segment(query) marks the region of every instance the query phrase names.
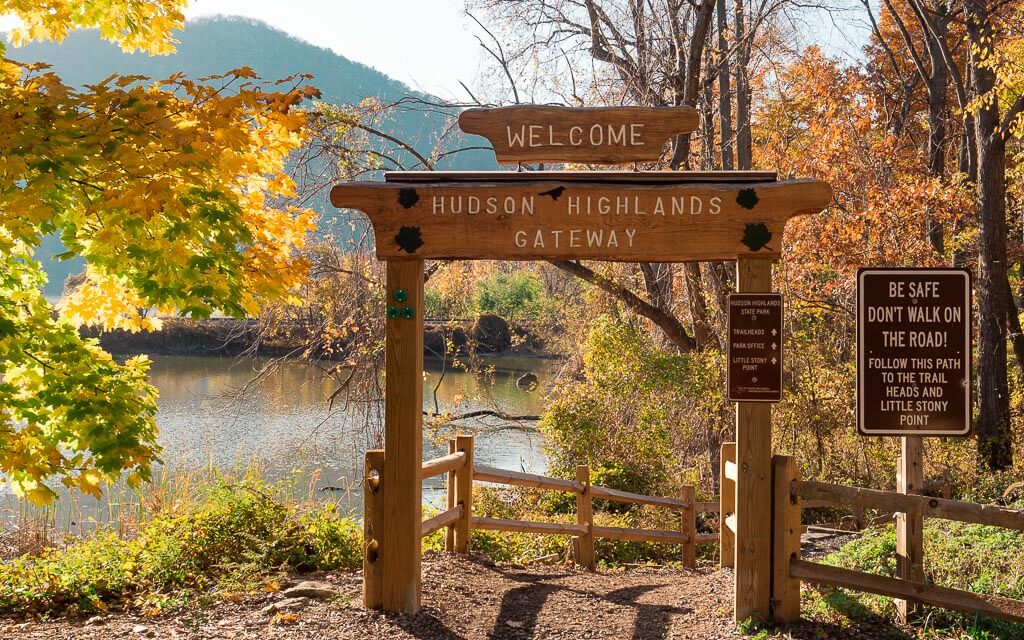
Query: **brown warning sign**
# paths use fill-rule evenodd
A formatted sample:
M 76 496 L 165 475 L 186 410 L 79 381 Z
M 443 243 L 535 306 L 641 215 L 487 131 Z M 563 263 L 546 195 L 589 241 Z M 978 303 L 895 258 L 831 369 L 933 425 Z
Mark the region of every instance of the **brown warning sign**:
M 858 271 L 857 297 L 858 433 L 868 435 L 964 436 L 971 431 L 971 274 L 965 269 L 880 269 L 866 268 Z
M 754 294 L 733 294 L 729 296 L 728 357 L 728 401 L 778 402 L 782 399 L 783 340 L 783 302 L 781 294 L 758 293 Z

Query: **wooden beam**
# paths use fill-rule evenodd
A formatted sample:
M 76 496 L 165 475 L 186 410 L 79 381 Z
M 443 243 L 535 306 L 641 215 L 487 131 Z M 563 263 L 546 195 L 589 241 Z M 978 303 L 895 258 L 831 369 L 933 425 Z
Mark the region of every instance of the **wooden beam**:
M 412 317 L 390 317 L 386 320 L 385 407 L 385 457 L 382 479 L 384 529 L 381 544 L 381 561 L 383 565 L 383 609 L 392 612 L 417 613 L 420 607 L 421 581 L 421 496 L 423 373 L 423 261 L 391 261 L 386 264 L 388 304 L 398 306 L 397 299 L 402 297 L 401 308 L 412 308 Z
M 594 538 L 592 534 L 593 520 L 592 489 L 590 482 L 590 465 L 579 465 L 576 469 L 576 481 L 584 485 L 584 492 L 576 494 L 577 524 L 586 527 L 586 532 L 575 537 L 576 560 L 577 564 L 591 571 L 596 568 L 596 560 L 594 546 Z
M 731 183 L 770 182 L 779 179 L 775 171 L 646 171 L 614 170 L 592 171 L 587 170 L 571 171 L 531 171 L 515 172 L 498 170 L 494 171 L 389 171 L 384 173 L 384 182 L 426 183 L 465 182 L 515 182 L 545 180 L 558 180 L 566 182 L 600 182 L 604 184 L 648 184 L 715 183 L 726 182 Z
M 720 500 L 716 501 L 700 501 L 696 502 L 696 509 L 698 513 L 716 513 L 720 512 L 721 508 Z
M 691 539 L 689 535 L 674 531 L 628 528 L 593 526 L 594 536 L 619 540 L 625 540 L 674 544 L 685 544 Z
M 770 615 L 771 556 L 771 403 L 739 402 L 736 408 L 736 513 L 735 604 L 734 615 L 737 622 L 753 618 L 767 621 Z M 771 292 L 771 264 L 769 260 L 740 257 L 737 266 L 737 292 L 742 293 Z
M 474 451 L 475 445 L 474 436 L 457 435 L 456 440 L 456 450 L 466 456 L 465 464 L 456 471 L 456 504 L 462 507 L 463 511 L 455 527 L 455 549 L 457 553 L 464 554 L 469 553 L 471 545 L 471 525 L 473 506 L 473 487 Z
M 545 522 L 522 521 L 516 520 L 481 517 L 472 517 L 472 527 L 476 529 L 528 533 L 564 535 L 580 535 L 588 532 L 588 528 L 582 525 Z
M 551 478 L 544 476 L 502 469 L 475 464 L 473 473 L 474 479 L 478 481 L 506 484 L 573 493 L 582 493 L 585 486 L 578 482 Z
M 680 511 L 686 510 L 690 508 L 690 503 L 685 502 L 684 500 L 664 497 L 647 496 L 609 488 L 601 486 L 592 486 L 592 494 L 595 499 L 606 499 L 617 502 L 624 502 L 668 507 Z
M 918 511 L 924 516 L 1024 531 L 1024 511 L 989 505 L 970 503 L 918 495 L 905 495 L 894 492 L 838 485 L 815 481 L 802 481 L 794 484 L 793 492 L 808 501 L 818 500 L 834 504 L 857 506 L 891 513 L 896 512 Z
M 685 568 L 696 568 L 696 528 L 695 489 L 693 485 L 682 485 L 680 492 L 680 501 L 685 503 L 689 506 L 680 512 L 681 532 L 689 538 L 683 545 L 682 561 Z
M 452 509 L 457 505 L 456 488 L 456 472 L 450 469 L 447 474 L 446 495 L 446 499 L 447 509 Z M 450 553 L 455 553 L 455 526 L 449 525 L 446 530 L 445 541 L 445 550 Z M 455 438 L 448 441 L 448 449 L 449 455 L 453 454 L 457 452 L 457 446 Z M 464 470 L 467 465 L 463 465 Z
M 364 476 L 364 530 L 363 577 L 363 606 L 368 609 L 381 609 L 383 602 L 382 563 L 380 559 L 380 544 L 384 527 L 380 477 L 384 462 L 384 450 L 368 450 L 365 455 Z
M 350 182 L 334 186 L 330 198 L 335 207 L 363 210 L 374 226 L 377 258 L 384 260 L 459 259 L 662 261 L 666 262 L 780 256 L 784 226 L 789 217 L 821 211 L 832 200 L 830 185 L 815 179 L 750 183 L 652 184 L 612 184 L 541 180 L 510 183 L 451 183 Z
M 463 509 L 461 504 L 456 506 L 421 522 L 421 537 L 425 537 L 457 521 L 462 515 Z
M 790 562 L 792 576 L 801 580 L 861 591 L 897 598 L 919 601 L 934 606 L 1016 622 L 1024 622 L 1024 601 L 989 595 L 980 594 L 928 584 L 908 582 L 900 579 L 841 568 L 797 559 Z
M 923 556 L 923 518 L 919 509 L 911 508 L 897 513 L 896 520 L 897 554 L 897 577 L 913 582 L 924 582 Z M 897 492 L 906 495 L 922 494 L 923 484 L 923 439 L 919 436 L 903 436 L 901 440 L 901 454 L 897 471 Z M 899 618 L 905 623 L 922 612 L 921 604 L 912 600 L 900 599 L 896 601 Z
M 734 481 L 728 479 L 725 474 L 726 461 L 735 461 L 735 442 L 728 442 L 721 445 L 720 462 L 719 466 L 720 514 L 720 528 L 719 566 L 723 568 L 734 566 L 735 556 L 735 535 L 734 528 L 729 528 L 727 518 L 735 512 L 735 500 L 736 494 Z
M 459 469 L 465 465 L 466 457 L 465 453 L 461 452 L 458 452 L 427 461 L 422 464 L 420 478 L 425 479 Z
M 773 456 L 773 548 L 772 571 L 772 616 L 775 621 L 785 624 L 797 621 L 800 617 L 800 581 L 791 576 L 790 567 L 791 559 L 800 557 L 800 551 L 802 527 L 801 522 L 801 507 L 799 497 L 791 494 L 791 485 L 800 478 L 795 458 L 791 456 Z

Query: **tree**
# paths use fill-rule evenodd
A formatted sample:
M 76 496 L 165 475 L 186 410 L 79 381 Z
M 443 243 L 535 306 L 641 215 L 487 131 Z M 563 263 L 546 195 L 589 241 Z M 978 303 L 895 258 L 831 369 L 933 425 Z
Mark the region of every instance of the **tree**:
M 3 58 L 0 64 L 0 147 L 6 151 L 0 182 L 0 471 L 16 492 L 35 502 L 49 502 L 56 493 L 43 482 L 51 479 L 99 496 L 101 483 L 126 473 L 129 484 L 146 480 L 157 457 L 156 392 L 146 381 L 147 359 L 137 357 L 119 365 L 93 341 L 81 339 L 75 327 L 85 323 L 135 331 L 159 328 L 159 314 L 181 313 L 203 318 L 217 311 L 236 316 L 256 313 L 263 301 L 288 297 L 304 279 L 306 264 L 295 255 L 314 225 L 312 212 L 285 204 L 295 187 L 284 171 L 286 158 L 303 142 L 304 113 L 294 107 L 316 91 L 301 85 L 307 76 L 289 77 L 266 88 L 248 67 L 195 81 L 178 74 L 156 83 L 139 76 L 113 76 L 85 88 L 68 87 L 43 64 L 24 64 Z M 126 50 L 162 54 L 173 52 L 173 30 L 183 27 L 182 0 L 102 0 L 93 2 L 0 0 L 0 13 L 14 13 L 25 25 L 11 34 L 15 44 L 34 39 L 62 39 L 73 28 L 93 27 Z M 68 251 L 61 257 L 83 256 L 87 265 L 84 280 L 53 312 L 40 291 L 46 276 L 31 255 L 46 234 L 58 234 Z

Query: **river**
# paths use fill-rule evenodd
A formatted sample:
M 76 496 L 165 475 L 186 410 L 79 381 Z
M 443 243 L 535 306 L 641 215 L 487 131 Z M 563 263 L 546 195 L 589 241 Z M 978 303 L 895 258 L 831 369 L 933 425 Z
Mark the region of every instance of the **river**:
M 207 467 L 226 469 L 253 465 L 268 480 L 288 481 L 296 494 L 330 497 L 345 511 L 360 511 L 363 453 L 373 444 L 365 426 L 379 424 L 384 410 L 380 403 L 346 406 L 340 396 L 332 409 L 328 400 L 336 388 L 335 381 L 313 368 L 299 364 L 287 365 L 246 390 L 266 360 L 184 356 L 154 356 L 150 380 L 159 392 L 157 420 L 165 467 L 156 470 L 158 476 L 168 468 L 177 471 Z M 492 375 L 481 377 L 448 367 L 442 378 L 440 360 L 425 362 L 425 409 L 434 410 L 434 386 L 441 411 L 463 412 L 496 407 L 510 414 L 522 415 L 542 413 L 544 379 L 553 373 L 557 364 L 543 359 L 512 356 L 497 356 L 484 359 L 484 366 L 493 367 Z M 478 434 L 475 449 L 477 463 L 538 473 L 546 470 L 541 437 L 537 432 L 503 429 Z M 55 518 L 58 525 L 90 519 L 105 520 L 110 506 L 83 496 L 70 497 L 61 488 Z M 443 478 L 437 477 L 424 481 L 424 504 L 443 507 Z M 423 444 L 424 459 L 447 454 L 447 445 L 426 429 Z M 538 375 L 541 385 L 532 391 L 518 387 L 515 380 L 527 371 Z

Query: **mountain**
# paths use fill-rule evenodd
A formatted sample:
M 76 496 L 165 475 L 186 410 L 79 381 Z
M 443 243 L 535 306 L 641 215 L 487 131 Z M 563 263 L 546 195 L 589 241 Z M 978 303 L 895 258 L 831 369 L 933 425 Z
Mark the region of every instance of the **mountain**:
M 17 48 L 8 48 L 7 56 L 23 62 L 46 62 L 68 85 L 79 86 L 99 81 L 114 73 L 143 75 L 157 80 L 181 71 L 193 78 L 248 66 L 263 78 L 272 80 L 298 73 L 311 73 L 314 77 L 312 83 L 320 89 L 324 100 L 338 104 L 353 104 L 371 96 L 387 101 L 409 96 L 431 99 L 373 69 L 323 48 L 312 45 L 261 22 L 243 18 L 218 17 L 189 22 L 177 36 L 180 42 L 174 55 L 152 57 L 142 53 L 126 54 L 115 45 L 101 40 L 95 30 L 72 31 L 63 43 L 33 43 Z M 409 111 L 397 114 L 381 125 L 384 130 L 411 143 L 421 154 L 430 155 L 447 121 L 444 114 Z M 47 238 L 39 254 L 51 279 L 45 291 L 50 296 L 60 296 L 66 276 L 82 270 L 81 260 L 57 262 L 49 257 L 63 250 L 57 238 Z M 492 169 L 496 167 L 493 155 L 490 151 L 468 151 L 445 158 L 438 169 Z M 457 144 L 468 146 L 490 146 L 483 138 L 467 137 Z M 330 212 L 325 194 L 310 205 L 321 212 Z

